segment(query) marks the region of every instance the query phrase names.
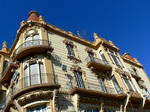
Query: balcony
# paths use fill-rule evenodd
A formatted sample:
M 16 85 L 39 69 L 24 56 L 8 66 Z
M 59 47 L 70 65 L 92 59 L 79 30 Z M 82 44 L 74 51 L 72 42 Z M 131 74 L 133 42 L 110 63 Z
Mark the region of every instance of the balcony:
M 109 63 L 105 61 L 97 58 L 92 57 L 94 58 L 87 57 L 86 60 L 88 69 L 89 68 L 90 68 L 102 71 L 107 71 L 112 69 L 112 67 L 108 64 Z
M 136 101 L 137 102 L 142 100 L 143 99 L 141 95 L 139 93 L 132 91 L 127 90 L 130 92 L 128 92 L 130 95 L 130 101 L 134 101 L 132 102 Z
M 31 55 L 37 53 L 42 53 L 46 51 L 48 51 L 52 52 L 53 50 L 52 45 L 51 47 L 51 42 L 47 40 L 42 40 L 38 39 L 36 40 L 28 41 L 22 44 L 16 49 L 15 50 L 12 56 L 13 61 L 15 59 L 19 59 L 17 60 L 24 59 L 22 58 L 29 56 L 27 55 Z
M 11 79 L 12 75 L 13 72 L 10 70 L 15 69 L 17 69 L 18 65 L 13 63 L 14 62 L 8 62 L 3 68 L 3 70 L 1 74 L 1 76 L 0 83 L 4 84 L 5 82 L 8 83 L 9 83 L 10 79 Z
M 141 79 L 141 77 L 139 77 L 137 73 L 134 71 L 129 69 L 130 73 L 133 77 L 137 79 Z
M 17 82 L 13 87 L 12 92 L 13 96 L 12 99 L 19 97 L 19 96 L 25 94 L 23 93 L 27 93 L 35 90 L 42 90 L 42 89 L 46 90 L 50 90 L 59 89 L 60 87 L 60 86 L 57 82 L 57 80 L 53 74 L 47 73 L 43 73 L 39 74 L 34 74 L 23 78 L 17 81 Z
M 60 83 L 61 83 L 61 88 L 59 90 L 60 92 L 65 93 L 73 94 L 77 93 L 82 94 L 93 96 L 103 97 L 112 98 L 122 99 L 126 98 L 126 94 L 124 93 L 122 88 L 121 87 L 121 91 L 118 93 L 115 88 L 106 86 L 104 87 L 99 84 L 100 83 L 95 84 L 90 82 L 84 81 L 85 89 L 83 85 L 83 88 L 82 88 L 77 85 L 75 80 L 74 80 L 67 82 L 65 81 L 66 79 L 63 80 L 63 78 L 59 78 L 62 79 L 57 81 Z

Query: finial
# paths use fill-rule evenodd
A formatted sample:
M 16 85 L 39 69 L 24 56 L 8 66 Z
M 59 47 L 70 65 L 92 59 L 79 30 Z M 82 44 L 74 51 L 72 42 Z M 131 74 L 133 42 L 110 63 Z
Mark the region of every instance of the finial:
M 39 21 L 44 21 L 44 17 L 43 16 L 39 16 Z
M 99 38 L 99 34 L 95 33 L 93 33 L 93 36 L 95 40 Z
M 2 48 L 8 48 L 8 44 L 5 40 L 2 45 Z
M 8 50 L 8 44 L 5 40 L 5 42 L 3 42 L 2 47 L 2 51 L 4 52 L 8 52 L 9 48 Z

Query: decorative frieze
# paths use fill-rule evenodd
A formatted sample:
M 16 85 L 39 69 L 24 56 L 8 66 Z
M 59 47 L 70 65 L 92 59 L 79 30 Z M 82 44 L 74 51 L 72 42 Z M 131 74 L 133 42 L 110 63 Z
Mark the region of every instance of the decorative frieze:
M 52 97 L 52 93 L 53 95 L 52 91 L 35 91 L 37 92 L 30 93 L 19 98 L 18 99 L 18 103 L 22 106 L 23 106 L 31 102 L 45 99 L 50 99 L 48 98 Z

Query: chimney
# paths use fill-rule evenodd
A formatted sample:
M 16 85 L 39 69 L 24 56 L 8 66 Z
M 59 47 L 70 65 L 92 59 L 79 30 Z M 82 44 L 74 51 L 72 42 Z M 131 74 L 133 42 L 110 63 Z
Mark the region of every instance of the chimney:
M 29 12 L 27 21 L 39 21 L 39 13 L 35 11 L 30 11 L 32 12 Z

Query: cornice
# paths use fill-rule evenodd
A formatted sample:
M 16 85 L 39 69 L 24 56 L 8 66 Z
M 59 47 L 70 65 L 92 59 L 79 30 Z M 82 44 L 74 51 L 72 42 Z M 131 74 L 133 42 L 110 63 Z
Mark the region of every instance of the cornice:
M 121 56 L 122 59 L 127 62 L 141 68 L 144 68 L 143 65 L 138 62 L 133 61 L 124 57 L 125 56 Z
M 17 43 L 21 34 L 23 33 L 26 28 L 34 26 L 34 25 L 45 28 L 47 30 L 55 33 L 69 39 L 77 42 L 89 47 L 94 49 L 98 49 L 100 45 L 100 44 L 104 44 L 103 45 L 113 49 L 114 50 L 119 51 L 119 47 L 118 49 L 113 43 L 101 38 L 96 39 L 95 41 L 91 42 L 89 40 L 83 39 L 83 38 L 76 35 L 69 31 L 66 31 L 57 27 L 42 21 L 30 21 L 24 22 L 25 21 L 21 22 L 20 28 L 18 29 L 17 33 L 16 38 L 9 52 L 9 56 L 11 54 Z

